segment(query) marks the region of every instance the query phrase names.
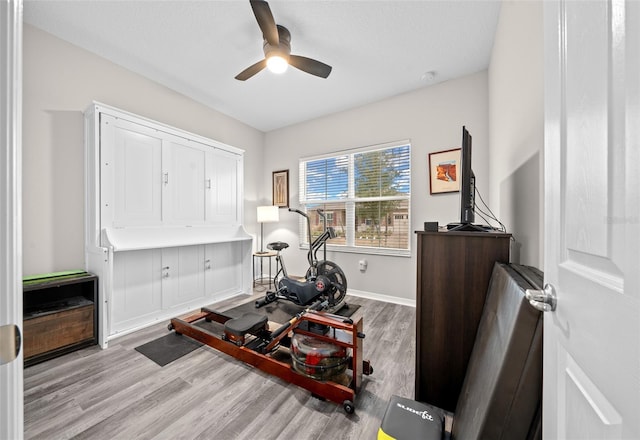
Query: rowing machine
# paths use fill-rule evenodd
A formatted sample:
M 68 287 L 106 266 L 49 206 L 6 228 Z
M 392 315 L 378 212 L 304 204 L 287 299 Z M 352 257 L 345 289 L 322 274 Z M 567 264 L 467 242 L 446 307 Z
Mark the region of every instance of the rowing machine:
M 168 328 L 236 358 L 261 370 L 309 390 L 314 395 L 343 405 L 343 409 L 349 414 L 353 414 L 356 393 L 360 388 L 363 375 L 372 374 L 373 369 L 369 361 L 362 358 L 362 341 L 365 336 L 362 332 L 362 317 L 354 323 L 352 319 L 320 311 L 326 304 L 318 302 L 299 313 L 274 331 L 270 331 L 266 316 L 254 313 L 247 313 L 237 319 L 206 308 L 185 317 L 171 319 Z M 347 370 L 338 377 L 320 380 L 312 374 L 306 374 L 305 369 L 293 368 L 292 363 L 281 360 L 283 356 L 274 357 L 277 351 L 290 351 L 292 334 L 302 336 L 333 345 L 351 354 L 346 360 Z M 194 325 L 203 321 L 210 322 L 211 330 Z M 222 325 L 222 337 L 213 332 L 218 331 Z

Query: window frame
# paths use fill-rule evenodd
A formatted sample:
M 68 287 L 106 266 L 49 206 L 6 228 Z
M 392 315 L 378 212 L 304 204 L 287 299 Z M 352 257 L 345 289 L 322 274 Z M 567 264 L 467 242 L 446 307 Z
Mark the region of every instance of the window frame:
M 409 139 L 403 140 L 344 150 L 336 151 L 318 155 L 303 157 L 299 159 L 299 199 L 300 209 L 304 212 L 308 212 L 308 206 L 344 204 L 346 223 L 346 231 L 347 243 L 343 245 L 327 243 L 327 251 L 363 254 L 411 257 L 411 205 L 412 145 Z M 409 151 L 408 156 L 409 167 L 408 192 L 402 195 L 371 197 L 355 197 L 355 156 L 358 154 L 390 149 L 399 147 L 408 147 Z M 361 202 L 382 202 L 390 200 L 406 201 L 407 210 L 406 214 L 407 220 L 407 249 L 355 245 L 356 226 L 355 219 L 356 203 Z M 348 184 L 348 193 L 346 197 L 335 199 L 307 199 L 306 163 L 326 159 L 339 158 L 347 156 L 348 170 L 347 180 Z M 300 215 L 298 233 L 300 249 L 309 249 L 306 220 Z

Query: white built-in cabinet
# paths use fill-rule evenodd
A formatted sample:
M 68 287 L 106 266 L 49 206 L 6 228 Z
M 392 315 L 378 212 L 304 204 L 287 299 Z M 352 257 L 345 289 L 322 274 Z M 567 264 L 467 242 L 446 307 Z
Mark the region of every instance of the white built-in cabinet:
M 86 139 L 86 268 L 100 277 L 99 339 L 101 346 L 106 347 L 110 339 L 231 296 L 249 292 L 251 283 L 251 238 L 242 227 L 242 207 L 243 151 L 100 103 L 93 103 L 85 113 Z
M 112 227 L 175 225 L 238 224 L 238 167 L 242 165 L 241 156 L 194 140 L 182 138 L 153 128 L 106 114 L 101 114 L 100 121 L 101 144 L 114 146 L 101 150 L 102 159 L 100 166 L 101 173 L 110 184 L 101 184 L 101 191 L 103 216 L 113 220 Z

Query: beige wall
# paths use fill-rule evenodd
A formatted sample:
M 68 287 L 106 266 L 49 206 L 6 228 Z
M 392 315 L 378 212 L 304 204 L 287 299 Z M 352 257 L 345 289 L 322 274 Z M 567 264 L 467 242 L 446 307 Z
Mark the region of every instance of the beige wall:
M 485 197 L 489 196 L 488 155 L 488 104 L 487 75 L 486 71 L 425 88 L 378 102 L 267 133 L 265 147 L 265 173 L 262 182 L 266 191 L 270 188 L 271 171 L 290 169 L 290 205 L 298 208 L 298 159 L 302 157 L 399 140 L 410 139 L 412 146 L 412 193 L 411 200 L 412 220 L 411 231 L 422 230 L 424 221 L 437 221 L 441 224 L 458 221 L 459 217 L 459 194 L 430 195 L 428 179 L 428 153 L 460 147 L 462 126 L 466 125 L 473 137 L 473 166 L 479 187 Z M 410 258 L 344 253 L 329 253 L 328 258 L 339 265 L 347 277 L 348 289 L 411 300 L 415 299 L 416 269 L 416 236 L 411 234 L 412 253 Z M 278 225 L 265 224 L 265 241 L 287 241 L 292 246 L 286 251 L 287 266 L 291 274 L 304 274 L 306 267 L 305 252 L 298 249 L 297 224 L 299 216 L 282 210 Z M 368 270 L 362 274 L 358 268 L 359 259 L 368 260 Z M 265 199 L 270 201 L 270 193 L 264 192 Z
M 508 231 L 514 234 L 515 243 L 512 247 L 512 261 L 543 268 L 543 160 L 544 146 L 543 21 L 541 1 L 508 1 L 503 2 L 493 48 L 489 72 L 489 96 L 490 180 L 492 209 L 505 224 Z
M 84 244 L 83 239 L 84 191 L 83 112 L 92 101 L 96 100 L 245 150 L 245 220 L 249 232 L 255 233 L 255 205 L 258 192 L 256 175 L 261 174 L 263 133 L 145 78 L 29 25 L 24 25 L 23 107 L 23 262 L 25 275 L 72 269 L 84 268 Z
M 461 127 L 466 124 L 473 137 L 473 166 L 482 195 L 519 241 L 514 253 L 519 261 L 541 267 L 543 114 L 542 101 L 542 7 L 540 2 L 507 1 L 503 6 L 489 70 L 265 134 L 112 63 L 25 24 L 24 41 L 24 112 L 23 181 L 24 275 L 83 267 L 83 199 L 84 183 L 82 111 L 94 100 L 245 149 L 245 223 L 250 233 L 260 232 L 255 220 L 255 206 L 271 203 L 271 171 L 290 169 L 290 206 L 298 206 L 298 158 L 307 156 L 408 138 L 412 144 L 412 231 L 423 229 L 423 221 L 437 221 L 442 224 L 458 220 L 458 194 L 429 195 L 427 154 L 460 146 Z M 409 301 L 415 298 L 416 241 L 413 233 L 411 258 L 339 253 L 328 256 L 345 270 L 350 290 L 385 295 Z M 280 224 L 265 224 L 265 241 L 282 240 L 291 243 L 286 255 L 291 274 L 305 273 L 305 253 L 297 248 L 297 216 L 282 210 Z M 357 269 L 360 258 L 369 261 L 368 271 L 362 273 Z

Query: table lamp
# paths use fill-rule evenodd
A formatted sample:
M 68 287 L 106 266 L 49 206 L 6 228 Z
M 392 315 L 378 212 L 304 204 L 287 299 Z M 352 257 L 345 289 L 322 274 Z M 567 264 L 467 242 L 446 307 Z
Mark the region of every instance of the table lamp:
M 257 220 L 261 225 L 261 242 L 260 251 L 256 252 L 256 254 L 264 254 L 268 252 L 263 249 L 264 240 L 263 235 L 263 224 L 270 222 L 279 222 L 279 207 L 274 205 L 270 206 L 257 206 Z

